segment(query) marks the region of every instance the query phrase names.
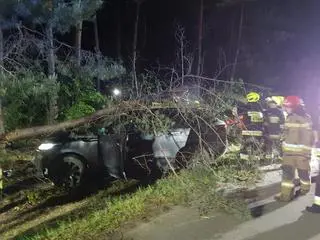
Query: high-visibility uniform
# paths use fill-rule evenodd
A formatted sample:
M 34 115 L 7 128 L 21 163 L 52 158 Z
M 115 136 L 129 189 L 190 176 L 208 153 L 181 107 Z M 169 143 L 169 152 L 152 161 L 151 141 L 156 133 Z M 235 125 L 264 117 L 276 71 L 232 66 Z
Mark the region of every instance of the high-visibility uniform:
M 242 137 L 242 141 L 240 153 L 240 159 L 247 160 L 260 160 L 262 155 L 261 151 L 263 142 L 263 127 L 264 129 L 263 123 L 264 119 L 263 118 L 263 112 L 261 107 L 259 103 L 249 103 L 245 106 L 244 106 L 240 114 L 238 114 L 242 116 L 242 121 L 244 128 L 241 133 Z
M 3 191 L 3 172 L 1 166 L 0 167 L 0 199 L 2 199 Z
M 269 160 L 273 159 L 273 150 L 277 150 L 280 156 L 282 151 L 281 146 L 281 138 L 283 130 L 285 119 L 285 115 L 284 117 L 283 111 L 276 107 L 272 108 L 268 108 L 268 109 L 264 111 L 264 123 L 265 129 L 264 127 L 265 145 L 265 154 L 266 152 L 265 158 Z
M 307 208 L 306 210 L 313 213 L 320 213 L 320 171 L 317 176 L 316 176 L 314 180 L 315 180 L 316 188 L 315 187 L 314 201 L 312 206 Z M 317 113 L 314 117 L 313 121 L 314 125 L 314 130 L 318 135 L 319 138 L 320 131 L 320 114 L 318 111 Z M 318 155 L 317 156 L 317 159 L 320 159 L 320 143 L 318 138 L 318 141 L 314 149 L 314 154 Z M 320 162 L 317 163 L 320 165 Z
M 316 184 L 314 200 L 313 205 L 311 207 L 307 207 L 307 209 L 306 210 L 313 213 L 320 213 L 320 171 L 317 176 L 315 178 L 315 184 Z M 319 157 L 320 159 L 320 147 L 318 142 L 318 146 L 314 149 L 318 159 Z M 320 163 L 320 162 L 318 163 L 319 165 Z
M 284 136 L 283 149 L 283 160 L 282 165 L 283 173 L 281 187 L 281 191 L 280 200 L 289 201 L 293 199 L 294 189 L 295 186 L 293 181 L 295 177 L 295 170 L 297 169 L 300 180 L 301 186 L 301 194 L 309 193 L 310 187 L 310 178 L 309 173 L 310 167 L 309 163 L 311 154 L 311 148 L 313 143 L 312 124 L 311 118 L 305 114 L 301 114 L 293 113 L 289 114 L 285 122 Z

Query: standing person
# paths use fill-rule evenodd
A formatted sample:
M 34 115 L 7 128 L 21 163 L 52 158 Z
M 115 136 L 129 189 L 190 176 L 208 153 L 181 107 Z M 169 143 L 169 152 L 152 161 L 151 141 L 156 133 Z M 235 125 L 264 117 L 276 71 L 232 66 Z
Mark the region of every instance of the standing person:
M 283 131 L 285 119 L 285 117 L 282 110 L 279 109 L 276 102 L 272 99 L 271 98 L 267 98 L 266 100 L 267 104 L 267 108 L 264 112 L 264 127 L 265 143 L 265 150 L 266 154 L 265 156 L 266 160 L 279 160 L 282 154 L 281 153 L 281 139 Z M 274 153 L 276 149 L 277 155 L 278 156 L 274 156 Z M 273 158 L 278 158 L 276 159 Z
M 315 111 L 313 115 L 314 131 L 314 141 L 315 155 L 316 153 L 318 160 L 320 157 L 320 143 L 319 139 L 320 131 L 320 105 L 318 105 L 317 110 L 318 111 Z M 314 178 L 316 186 L 315 191 L 314 201 L 312 206 L 306 208 L 307 211 L 313 213 L 320 213 L 320 171 L 316 177 Z
M 0 200 L 2 200 L 3 194 L 3 172 L 1 166 L 0 167 Z
M 247 103 L 241 110 L 240 108 L 239 115 L 241 116 L 243 124 L 245 129 L 243 129 L 241 133 L 242 137 L 242 141 L 240 153 L 240 159 L 248 161 L 248 160 L 252 160 L 256 161 L 261 159 L 261 148 L 263 140 L 263 113 L 262 108 L 259 102 L 260 100 L 260 95 L 255 92 L 251 92 L 246 95 Z
M 281 193 L 276 198 L 280 201 L 291 201 L 294 197 L 294 190 L 295 186 L 294 181 L 296 168 L 300 179 L 301 189 L 301 195 L 308 193 L 310 189 L 309 163 L 313 138 L 312 133 L 312 122 L 310 116 L 303 111 L 303 104 L 301 99 L 296 96 L 289 96 L 285 98 L 284 105 L 285 109 L 288 114 L 285 123 L 283 150 L 283 157 L 282 168 L 283 172 L 281 186 Z
M 314 201 L 312 206 L 306 208 L 307 211 L 313 213 L 320 213 L 320 171 L 316 177 L 315 176 L 315 180 L 314 178 L 316 186 L 315 191 Z M 320 144 L 318 141 L 314 147 L 316 148 L 317 159 L 318 158 L 320 158 Z

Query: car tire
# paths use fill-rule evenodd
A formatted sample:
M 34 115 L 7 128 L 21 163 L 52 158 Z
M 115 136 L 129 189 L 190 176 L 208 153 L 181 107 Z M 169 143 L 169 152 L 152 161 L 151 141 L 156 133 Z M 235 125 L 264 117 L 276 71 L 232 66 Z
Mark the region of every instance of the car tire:
M 54 181 L 55 185 L 62 187 L 67 190 L 73 190 L 77 189 L 82 185 L 84 180 L 85 166 L 83 159 L 79 156 L 75 154 L 69 154 L 62 156 L 60 164 L 57 170 L 60 172 L 56 172 L 57 176 Z
M 176 156 L 175 164 L 178 169 L 185 169 L 190 167 L 191 165 L 192 167 L 192 159 L 195 153 L 196 153 L 196 149 L 193 147 L 187 146 L 181 149 L 180 149 Z

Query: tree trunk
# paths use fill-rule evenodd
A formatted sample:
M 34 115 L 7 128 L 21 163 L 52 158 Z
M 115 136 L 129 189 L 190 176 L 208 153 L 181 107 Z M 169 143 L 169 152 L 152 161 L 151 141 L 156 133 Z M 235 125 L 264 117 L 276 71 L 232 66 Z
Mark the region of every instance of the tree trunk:
M 117 115 L 121 115 L 127 112 L 134 110 L 146 110 L 141 104 L 137 102 L 136 104 L 132 102 L 128 103 L 123 102 L 121 104 L 106 108 L 98 111 L 89 116 L 74 120 L 66 121 L 61 123 L 49 125 L 42 126 L 16 130 L 8 133 L 0 135 L 0 142 L 6 142 L 35 137 L 43 136 L 47 136 L 51 134 L 56 132 L 73 128 L 80 126 L 85 124 L 92 123 L 103 120 L 106 116 Z
M 121 11 L 121 6 L 119 2 L 118 4 L 117 21 L 117 36 L 116 40 L 117 52 L 117 58 L 120 62 L 122 59 L 122 27 L 121 29 L 122 24 Z
M 181 69 L 181 85 L 184 85 L 185 73 L 185 67 L 184 60 L 185 62 L 184 56 L 185 40 L 184 35 L 184 31 L 183 29 L 181 29 L 177 31 L 181 31 L 180 33 L 181 35 L 179 40 L 180 42 L 180 53 Z
M 49 22 L 47 24 L 46 34 L 47 34 L 48 50 L 47 54 L 48 68 L 48 75 L 50 76 L 54 76 L 55 74 L 55 62 L 54 49 L 54 45 L 53 40 L 54 42 L 53 35 L 53 31 L 52 24 L 53 23 Z
M 200 9 L 199 16 L 198 31 L 199 29 L 198 36 L 198 54 L 197 59 L 198 57 L 197 68 L 197 75 L 200 76 L 202 67 L 202 52 L 203 34 L 203 21 L 204 5 L 203 0 L 200 0 Z
M 51 21 L 50 20 L 47 24 L 46 29 L 46 33 L 48 46 L 47 53 L 48 73 L 48 81 L 56 81 L 55 74 L 55 58 L 54 47 L 53 30 Z M 57 93 L 52 93 L 48 95 L 48 107 L 47 120 L 48 124 L 50 124 L 54 123 L 56 118 L 58 114 Z
M 136 69 L 137 55 L 137 51 L 138 33 L 139 22 L 140 8 L 140 2 L 137 2 L 136 5 L 136 14 L 134 30 L 133 49 L 132 69 L 132 73 L 133 83 L 132 81 L 133 88 L 135 91 L 136 96 L 140 95 L 138 93 L 138 90 L 139 92 L 138 86 Z
M 3 41 L 4 41 L 3 36 L 3 31 L 1 27 L 0 28 L 0 74 L 4 73 L 3 72 L 3 58 L 4 54 Z M 2 96 L 0 96 L 0 134 L 3 134 L 5 132 L 4 123 L 3 113 L 2 104 Z M 1 82 L 0 84 L 1 90 L 3 87 L 3 82 Z
M 81 53 L 82 37 L 82 28 L 83 22 L 81 19 L 76 25 L 75 43 L 76 55 L 76 64 L 79 68 L 81 64 Z
M 100 51 L 100 46 L 99 35 L 98 26 L 97 15 L 95 15 L 93 20 L 94 30 L 95 46 L 95 51 L 98 56 L 96 57 L 99 58 L 101 57 L 99 56 L 101 52 Z M 101 78 L 97 77 L 96 82 L 96 87 L 97 91 L 99 91 L 100 93 L 101 88 L 100 79 Z
M 94 26 L 94 30 L 95 44 L 95 51 L 96 53 L 100 53 L 100 49 L 99 34 L 98 28 L 97 15 L 95 15 L 93 22 Z
M 231 78 L 229 79 L 233 79 L 235 76 L 237 68 L 238 60 L 240 52 L 241 43 L 242 35 L 243 24 L 244 12 L 244 5 L 242 2 L 241 8 L 240 19 L 239 23 L 238 38 L 237 43 L 237 47 L 235 55 L 235 57 L 231 73 Z

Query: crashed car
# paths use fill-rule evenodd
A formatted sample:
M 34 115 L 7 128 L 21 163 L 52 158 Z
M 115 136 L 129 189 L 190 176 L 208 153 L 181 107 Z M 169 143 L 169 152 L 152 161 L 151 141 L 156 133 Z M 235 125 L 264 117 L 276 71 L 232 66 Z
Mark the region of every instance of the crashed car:
M 115 119 L 110 123 L 97 124 L 99 126 L 89 134 L 81 135 L 68 132 L 51 136 L 38 147 L 33 162 L 37 169 L 40 175 L 50 179 L 55 185 L 62 186 L 72 189 L 79 187 L 84 183 L 89 175 L 99 178 L 98 176 L 110 177 L 110 179 L 116 179 L 137 178 L 137 172 L 142 169 L 149 175 L 148 166 L 154 166 L 162 171 L 166 171 L 171 168 L 178 168 L 177 159 L 185 154 L 191 155 L 196 152 L 200 145 L 215 156 L 224 152 L 227 144 L 226 129 L 225 123 L 216 118 L 208 124 L 207 120 L 198 120 L 194 123 L 187 121 L 177 108 L 153 108 L 152 113 L 162 114 L 172 120 L 171 125 L 165 133 L 159 134 L 147 133 L 142 131 L 135 122 L 128 121 L 128 114 Z M 133 111 L 132 114 L 145 115 L 145 111 Z

